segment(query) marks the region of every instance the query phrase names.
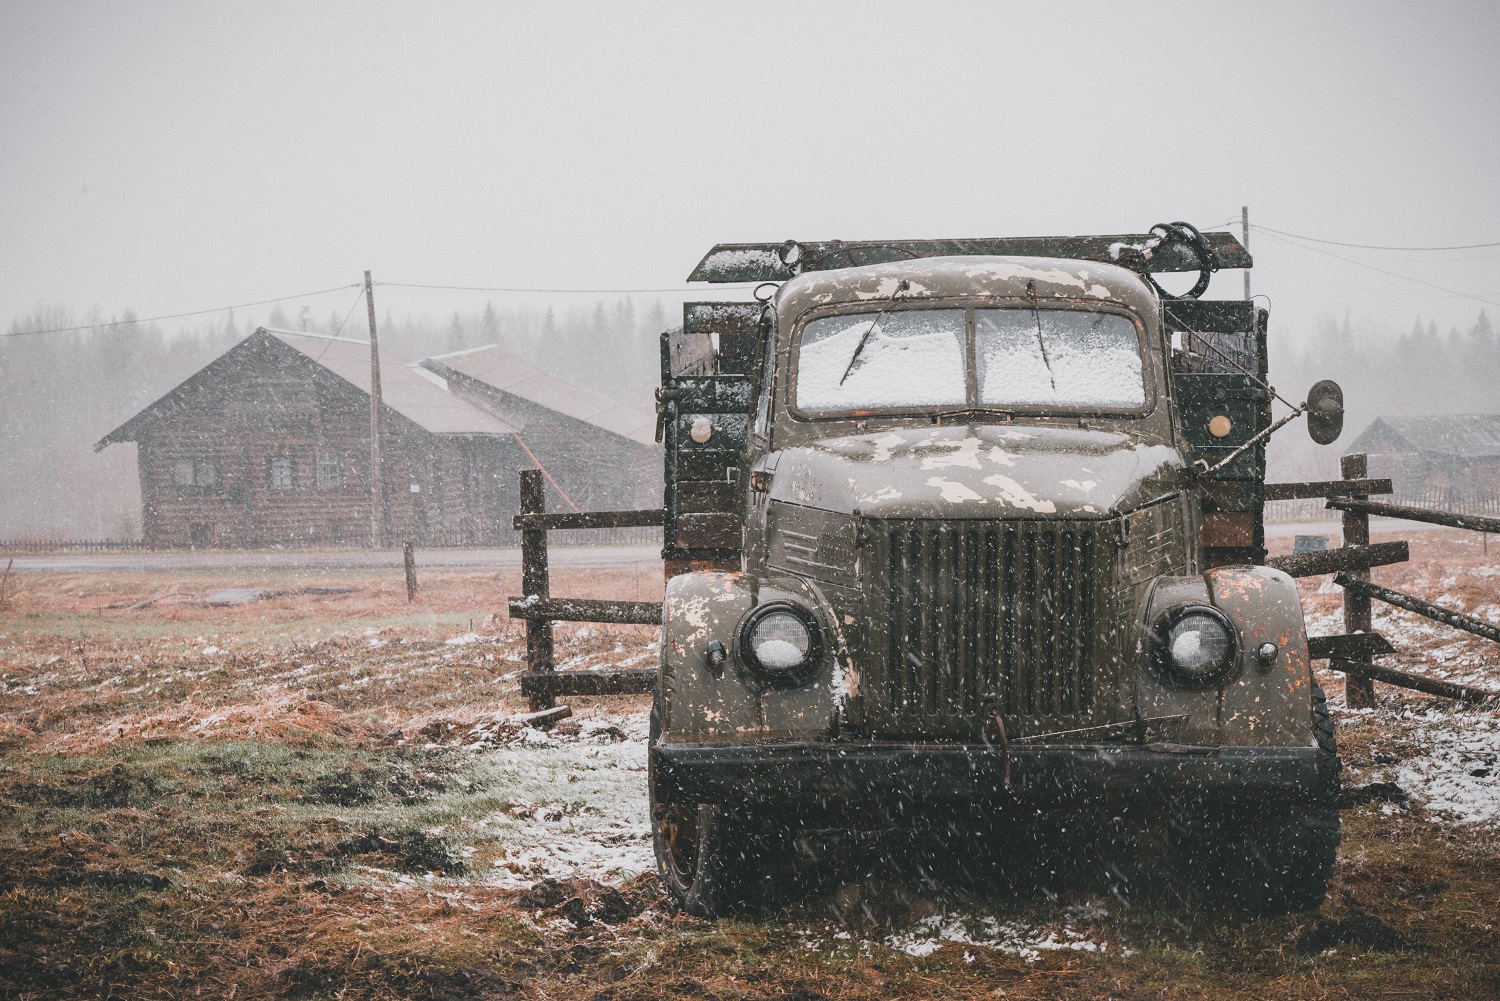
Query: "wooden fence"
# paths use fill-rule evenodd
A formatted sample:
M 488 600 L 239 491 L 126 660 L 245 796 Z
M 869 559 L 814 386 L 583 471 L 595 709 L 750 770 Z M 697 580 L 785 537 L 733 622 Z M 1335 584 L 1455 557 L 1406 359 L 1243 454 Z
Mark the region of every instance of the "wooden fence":
M 0 553 L 45 553 L 68 552 L 92 552 L 138 550 L 150 548 L 145 542 L 130 540 L 115 540 L 12 539 L 0 541 Z
M 1342 480 L 1304 483 L 1266 484 L 1267 500 L 1325 499 L 1326 508 L 1342 513 L 1343 547 L 1270 559 L 1266 562 L 1296 577 L 1334 573 L 1334 582 L 1343 588 L 1344 634 L 1308 638 L 1312 658 L 1330 660 L 1330 670 L 1346 674 L 1347 703 L 1354 708 L 1374 705 L 1374 681 L 1465 701 L 1480 701 L 1500 697 L 1498 693 L 1374 665 L 1373 657 L 1397 652 L 1386 639 L 1372 629 L 1371 599 L 1384 601 L 1451 626 L 1500 642 L 1500 629 L 1479 620 L 1370 581 L 1370 568 L 1409 560 L 1407 541 L 1371 544 L 1369 540 L 1369 517 L 1389 517 L 1485 532 L 1500 532 L 1500 518 L 1474 513 L 1456 513 L 1370 500 L 1371 495 L 1391 494 L 1390 479 L 1368 479 L 1368 456 L 1357 454 L 1341 457 Z
M 552 708 L 558 695 L 610 695 L 654 692 L 656 668 L 589 671 L 557 671 L 554 660 L 553 622 L 560 621 L 658 625 L 662 624 L 662 603 L 551 597 L 548 561 L 548 532 L 653 528 L 659 532 L 665 518 L 663 509 L 547 514 L 541 470 L 520 471 L 521 512 L 514 519 L 514 527 L 522 532 L 522 596 L 509 598 L 509 614 L 527 621 L 528 670 L 521 675 L 521 688 L 535 712 Z

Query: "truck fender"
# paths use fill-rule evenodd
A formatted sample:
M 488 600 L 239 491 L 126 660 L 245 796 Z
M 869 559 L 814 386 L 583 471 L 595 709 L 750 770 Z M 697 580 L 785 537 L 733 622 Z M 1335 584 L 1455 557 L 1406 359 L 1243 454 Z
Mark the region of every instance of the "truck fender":
M 1300 598 L 1293 580 L 1283 572 L 1266 566 L 1231 566 L 1214 569 L 1202 575 L 1162 577 L 1150 588 L 1142 617 L 1141 665 L 1137 673 L 1137 706 L 1145 717 L 1186 714 L 1189 720 L 1175 737 L 1190 742 L 1239 745 L 1300 745 L 1312 740 L 1312 675 Z M 1174 686 L 1155 669 L 1153 646 L 1147 641 L 1158 620 L 1172 608 L 1191 604 L 1211 605 L 1224 613 L 1237 633 L 1237 664 L 1217 687 L 1194 692 Z M 1259 656 L 1259 649 L 1268 642 L 1276 646 L 1275 656 L 1266 661 Z
M 700 572 L 677 575 L 668 582 L 665 595 L 658 695 L 663 741 L 672 742 L 752 740 L 767 736 L 814 737 L 828 733 L 837 710 L 831 684 L 836 644 L 820 598 L 802 581 L 735 572 Z M 801 687 L 780 691 L 764 687 L 741 660 L 739 649 L 740 628 L 753 609 L 771 601 L 791 601 L 813 612 L 824 628 L 824 662 L 811 680 Z M 724 646 L 727 659 L 717 671 L 709 660 L 709 645 L 716 641 Z

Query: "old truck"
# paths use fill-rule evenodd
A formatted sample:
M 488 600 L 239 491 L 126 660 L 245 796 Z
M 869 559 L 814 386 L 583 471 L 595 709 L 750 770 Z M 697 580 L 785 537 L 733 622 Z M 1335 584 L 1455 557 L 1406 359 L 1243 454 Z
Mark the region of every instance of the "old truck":
M 972 835 L 950 849 L 1004 866 L 1006 826 L 1064 815 L 1101 831 L 1128 815 L 1159 832 L 1181 882 L 1251 912 L 1302 910 L 1323 900 L 1339 838 L 1339 765 L 1331 722 L 1311 668 L 1299 594 L 1288 575 L 1264 565 L 1264 443 L 1270 431 L 1301 413 L 1321 444 L 1338 437 L 1343 397 L 1326 382 L 1273 425 L 1264 311 L 1249 301 L 1199 299 L 1215 269 L 1250 267 L 1249 253 L 1232 237 L 1174 223 L 1128 236 L 717 245 L 689 280 L 762 283 L 754 303 L 687 303 L 683 328 L 663 334 L 659 430 L 665 442 L 667 587 L 649 757 L 652 822 L 660 876 L 681 908 L 706 916 L 780 900 L 797 891 L 797 865 L 829 832 L 915 826 Z M 1192 290 L 1168 294 L 1156 274 L 1198 271 Z

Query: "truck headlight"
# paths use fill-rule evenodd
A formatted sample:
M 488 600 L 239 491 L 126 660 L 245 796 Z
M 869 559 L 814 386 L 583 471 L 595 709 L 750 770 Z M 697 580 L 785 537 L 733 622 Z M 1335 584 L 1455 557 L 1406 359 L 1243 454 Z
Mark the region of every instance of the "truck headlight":
M 1222 612 L 1210 606 L 1196 605 L 1174 609 L 1159 620 L 1156 629 L 1159 664 L 1175 683 L 1188 688 L 1208 688 L 1222 680 L 1232 669 L 1235 662 L 1236 642 L 1234 628 Z
M 791 688 L 806 683 L 816 669 L 821 656 L 821 632 L 816 617 L 808 610 L 788 602 L 775 602 L 761 606 L 753 611 L 743 626 L 740 637 L 740 653 L 745 662 L 759 678 L 773 688 Z

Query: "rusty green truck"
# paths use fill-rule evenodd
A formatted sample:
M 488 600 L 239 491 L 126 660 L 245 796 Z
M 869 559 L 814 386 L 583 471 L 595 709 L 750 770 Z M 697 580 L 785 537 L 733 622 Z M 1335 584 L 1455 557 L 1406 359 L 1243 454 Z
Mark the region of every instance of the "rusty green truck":
M 1133 812 L 1162 827 L 1183 880 L 1211 883 L 1218 898 L 1258 912 L 1306 908 L 1323 899 L 1338 840 L 1338 761 L 1327 711 L 1311 670 L 1301 607 L 1292 579 L 1264 565 L 1264 440 L 1271 426 L 1271 390 L 1266 380 L 1266 313 L 1250 302 L 1171 297 L 1152 276 L 1163 271 L 1201 271 L 1196 295 L 1216 267 L 1249 267 L 1249 256 L 1235 240 L 1173 223 L 1143 236 L 716 246 L 691 276 L 702 281 L 765 281 L 756 303 L 688 303 L 683 328 L 662 336 L 661 430 L 667 450 L 666 554 L 669 572 L 650 752 L 651 809 L 660 875 L 680 907 L 711 916 L 795 892 L 794 856 L 822 831 L 920 823 L 925 818 L 985 818 L 966 851 L 1002 853 L 1007 818 Z M 1314 407 L 1315 435 L 1337 435 L 1338 399 Z

